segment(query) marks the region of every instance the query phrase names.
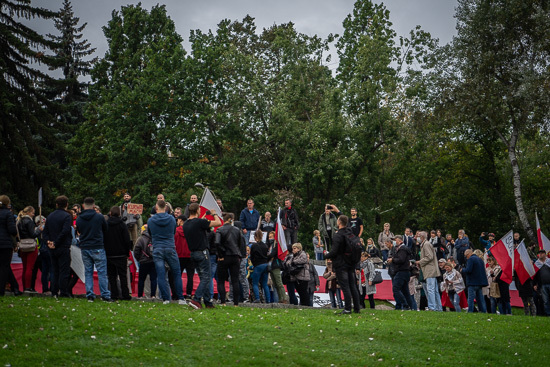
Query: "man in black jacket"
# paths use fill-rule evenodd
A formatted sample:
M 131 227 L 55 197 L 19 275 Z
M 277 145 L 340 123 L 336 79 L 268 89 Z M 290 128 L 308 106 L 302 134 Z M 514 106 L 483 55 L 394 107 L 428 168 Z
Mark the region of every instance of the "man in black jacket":
M 412 308 L 408 286 L 410 278 L 410 265 L 411 253 L 407 246 L 403 245 L 403 238 L 401 235 L 395 236 L 395 255 L 387 261 L 392 264 L 395 274 L 392 281 L 392 289 L 395 301 L 396 301 L 396 309 L 409 310 Z
M 225 224 L 217 230 L 218 238 L 216 245 L 218 266 L 217 267 L 217 284 L 219 297 L 222 305 L 225 305 L 226 297 L 225 283 L 229 274 L 231 277 L 231 282 L 233 289 L 239 289 L 239 274 L 241 258 L 243 257 L 242 251 L 246 246 L 245 240 L 239 229 L 233 226 L 234 217 L 234 213 L 226 213 L 223 218 Z M 239 297 L 233 297 L 234 306 L 238 306 L 239 301 Z
M 70 248 L 72 240 L 72 217 L 67 210 L 68 204 L 68 197 L 59 195 L 56 199 L 56 210 L 48 216 L 46 222 L 42 235 L 43 238 L 47 243 L 50 250 L 52 265 L 52 273 L 51 288 L 52 296 L 57 297 L 70 297 L 69 285 L 69 281 L 71 270 L 71 261 Z
M 297 234 L 299 227 L 299 221 L 298 216 L 296 210 L 292 207 L 292 203 L 290 199 L 285 199 L 285 208 L 280 211 L 280 217 L 284 232 L 288 248 L 293 244 L 297 242 Z
M 128 257 L 132 242 L 131 241 L 127 225 L 122 220 L 120 216 L 120 208 L 117 206 L 113 206 L 110 211 L 110 215 L 107 224 L 107 230 L 104 236 L 104 245 L 107 258 L 107 272 L 111 293 L 111 299 L 131 300 L 131 296 L 128 287 L 128 279 L 127 275 L 128 269 Z M 121 296 L 118 290 L 117 279 L 120 279 Z
M 353 308 L 355 313 L 360 313 L 360 304 L 359 295 L 356 283 L 355 269 L 359 269 L 359 263 L 355 264 L 350 264 L 349 259 L 345 254 L 347 243 L 346 237 L 350 236 L 354 236 L 351 230 L 348 226 L 348 217 L 344 215 L 340 215 L 337 221 L 338 231 L 333 238 L 333 246 L 331 251 L 325 255 L 325 259 L 332 259 L 338 282 L 344 294 L 345 306 L 341 314 L 351 314 L 352 300 L 353 298 Z

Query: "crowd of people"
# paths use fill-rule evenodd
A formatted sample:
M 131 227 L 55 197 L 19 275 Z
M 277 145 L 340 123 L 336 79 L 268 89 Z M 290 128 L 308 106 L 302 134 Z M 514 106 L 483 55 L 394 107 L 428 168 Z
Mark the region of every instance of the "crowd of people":
M 130 213 L 131 194 L 126 193 L 121 206 L 113 206 L 105 216 L 91 196 L 70 207 L 67 196 L 56 197 L 56 209 L 45 218 L 35 213 L 35 209 L 29 205 L 14 216 L 8 196 L 0 195 L 0 296 L 8 288 L 16 295 L 22 293 L 10 267 L 13 252 L 17 250 L 23 265 L 22 286 L 25 291 L 34 292 L 37 274 L 41 270 L 42 293 L 58 297 L 71 297 L 78 277 L 71 267 L 71 246 L 77 246 L 81 254 L 87 299 L 92 303 L 97 296 L 94 291 L 94 267 L 96 271 L 101 299 L 106 302 L 132 299 L 131 289 L 134 272 L 138 272 L 137 297 L 161 298 L 165 303 L 174 300 L 194 308 L 213 308 L 216 302 L 223 306 L 231 302 L 235 307 L 244 302 L 276 302 L 313 306 L 315 292 L 320 290 L 319 273 L 297 237 L 300 221 L 291 200 L 287 199 L 277 219 L 268 212 L 261 216 L 251 198 L 238 216 L 224 211 L 221 199 L 217 201 L 223 220 L 214 209 L 202 215 L 197 195 L 192 195 L 185 208 L 174 207 L 159 193 L 145 225 L 143 215 Z M 319 219 L 311 244 L 317 265 L 324 261 L 325 292 L 330 296 L 330 307 L 343 309 L 342 313 L 360 312 L 368 298 L 370 309 L 375 307 L 377 268 L 386 268 L 392 280 L 392 288 L 397 310 L 460 311 L 465 308 L 470 312 L 495 312 L 511 314 L 509 284 L 501 279 L 502 270 L 489 250 L 496 243 L 494 234 L 482 233 L 479 239 L 485 251 L 475 250 L 472 242 L 462 229 L 455 240 L 450 233 L 443 236 L 440 230 L 413 232 L 407 227 L 402 235 L 394 234 L 389 223 L 385 223 L 376 241 L 370 238 L 363 242 L 364 226 L 356 208 L 352 208 L 348 218 L 334 204 L 327 204 Z M 522 283 L 515 277 L 515 283 L 523 302 L 526 315 L 550 315 L 550 261 L 543 250 L 534 255 L 534 247 L 529 247 L 530 253 L 539 270 L 534 278 Z M 289 254 L 281 258 L 281 246 L 275 237 L 276 221 L 280 219 Z M 195 271 L 200 279 L 196 289 L 194 282 Z M 513 243 L 520 244 L 520 237 L 516 232 Z M 185 288 L 182 280 L 183 270 L 187 274 Z M 217 285 L 217 300 L 215 300 L 214 279 Z

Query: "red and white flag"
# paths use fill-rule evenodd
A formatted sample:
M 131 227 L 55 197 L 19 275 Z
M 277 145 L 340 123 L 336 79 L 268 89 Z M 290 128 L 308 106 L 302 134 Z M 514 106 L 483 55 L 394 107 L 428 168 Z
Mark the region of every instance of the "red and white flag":
M 219 207 L 215 198 L 211 191 L 207 188 L 205 188 L 203 196 L 200 202 L 200 218 L 205 218 L 209 220 L 214 220 L 214 217 L 211 215 L 205 215 L 207 211 L 211 210 L 215 210 L 219 217 L 223 224 L 222 215 L 220 207 Z M 216 229 L 218 228 L 220 227 L 216 227 Z
M 530 258 L 524 243 L 523 240 L 514 251 L 514 268 L 519 279 L 521 284 L 524 284 L 528 279 L 533 277 L 537 273 Z
M 282 261 L 284 261 L 288 253 L 288 251 L 284 230 L 281 222 L 280 213 L 281 209 L 279 208 L 277 216 L 277 223 L 275 233 L 275 237 L 279 245 L 278 248 L 278 258 Z
M 511 230 L 490 248 L 491 253 L 495 258 L 500 266 L 502 270 L 501 280 L 509 284 L 513 281 L 514 257 L 513 230 Z
M 548 252 L 550 251 L 550 241 L 544 234 L 541 230 L 539 221 L 537 212 L 536 214 L 536 218 L 537 234 L 539 246 L 540 249 L 545 251 Z

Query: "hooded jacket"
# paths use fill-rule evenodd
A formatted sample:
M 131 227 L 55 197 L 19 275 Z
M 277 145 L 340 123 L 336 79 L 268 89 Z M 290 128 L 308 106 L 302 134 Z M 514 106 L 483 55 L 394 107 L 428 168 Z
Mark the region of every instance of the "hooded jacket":
M 150 234 L 145 231 L 138 239 L 135 246 L 134 251 L 134 256 L 137 261 L 141 264 L 153 263 L 152 246 Z
M 76 224 L 77 230 L 80 234 L 80 247 L 83 249 L 100 249 L 104 248 L 104 234 L 107 230 L 107 223 L 104 218 L 104 216 L 96 212 L 92 209 L 86 209 L 77 217 Z
M 164 212 L 165 213 L 158 213 L 156 214 L 148 220 L 148 230 L 151 235 L 152 241 L 154 248 L 165 248 L 163 249 L 175 248 L 174 236 L 176 232 L 176 222 L 174 217 L 168 213 Z
M 131 242 L 127 226 L 120 217 L 109 217 L 108 222 L 107 220 L 108 229 L 104 236 L 104 244 L 107 257 L 127 257 L 129 252 L 131 249 Z
M 336 270 L 354 268 L 353 266 L 348 265 L 345 259 L 346 241 L 346 236 L 352 234 L 351 228 L 346 227 L 337 230 L 339 231 L 333 236 L 333 243 L 331 251 L 325 255 L 325 259 L 332 259 L 333 268 Z
M 183 231 L 183 226 L 177 226 L 176 230 L 175 237 L 174 236 L 176 251 L 179 259 L 180 258 L 190 258 L 190 254 L 191 254 L 189 249 L 188 244 Z

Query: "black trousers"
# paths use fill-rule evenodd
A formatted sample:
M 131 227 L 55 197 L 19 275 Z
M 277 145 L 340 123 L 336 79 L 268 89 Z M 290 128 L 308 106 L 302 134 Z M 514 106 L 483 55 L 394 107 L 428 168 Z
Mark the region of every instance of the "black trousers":
M 50 250 L 52 262 L 52 273 L 51 290 L 53 296 L 70 297 L 69 284 L 69 279 L 71 271 L 71 266 L 70 268 L 71 261 L 70 248 L 54 248 L 56 249 Z
M 194 283 L 194 279 L 195 267 L 194 263 L 191 258 L 179 258 L 180 267 L 181 273 L 185 268 L 187 279 L 185 294 L 192 297 Z
M 219 297 L 222 304 L 225 304 L 226 300 L 226 294 L 225 283 L 228 279 L 229 274 L 231 278 L 231 284 L 234 290 L 239 289 L 240 282 L 239 281 L 240 264 L 241 260 L 238 256 L 225 256 L 223 261 L 218 261 L 217 268 L 217 288 Z M 234 305 L 238 305 L 239 301 L 239 297 L 235 294 L 233 296 L 233 301 Z
M 299 304 L 304 306 L 308 306 L 311 304 L 309 303 L 310 299 L 308 289 L 308 281 L 303 281 L 297 280 L 295 282 L 294 281 L 295 287 L 298 292 L 300 298 L 300 302 Z
M 13 252 L 13 248 L 7 248 L 5 249 L 0 249 L 0 296 L 4 296 L 5 292 L 6 283 L 8 282 L 8 276 L 10 272 L 11 268 L 11 263 Z
M 111 292 L 111 298 L 116 300 L 117 299 L 123 299 L 128 300 L 132 298 L 129 293 L 128 284 L 128 279 L 127 275 L 128 267 L 127 258 L 124 256 L 120 257 L 107 257 L 107 272 L 109 284 Z M 118 289 L 117 279 L 120 279 L 120 289 L 122 294 L 119 293 L 119 287 Z
M 347 267 L 342 268 L 336 269 L 336 276 L 341 289 L 344 295 L 344 309 L 351 312 L 352 304 L 353 299 L 353 307 L 354 311 L 359 312 L 360 310 L 360 305 L 359 294 L 356 283 L 355 269 Z

